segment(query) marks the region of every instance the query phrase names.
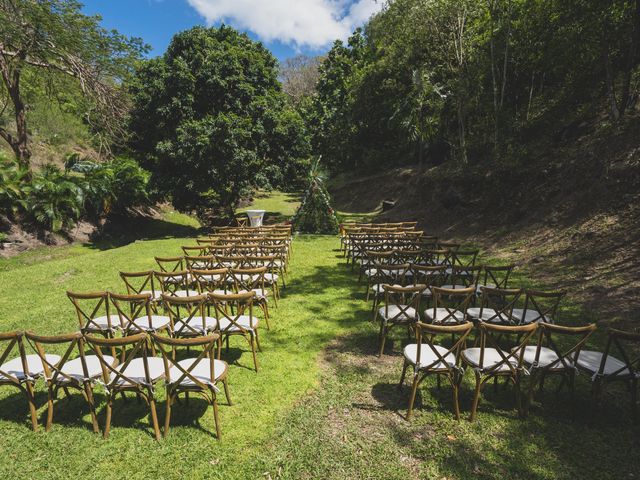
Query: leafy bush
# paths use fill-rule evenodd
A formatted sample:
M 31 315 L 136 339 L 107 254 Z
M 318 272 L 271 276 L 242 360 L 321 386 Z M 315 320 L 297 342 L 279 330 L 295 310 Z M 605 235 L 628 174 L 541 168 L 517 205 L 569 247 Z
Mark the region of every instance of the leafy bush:
M 58 232 L 73 225 L 81 216 L 83 211 L 84 197 L 83 189 L 71 176 L 52 165 L 46 165 L 38 175 L 34 176 L 28 200 L 28 208 L 35 221 L 40 225 L 54 232 Z
M 26 181 L 28 177 L 28 171 L 18 165 L 17 162 L 7 159 L 4 155 L 0 154 L 0 212 L 13 217 L 20 211 L 24 211 L 26 207 L 25 197 L 28 192 Z

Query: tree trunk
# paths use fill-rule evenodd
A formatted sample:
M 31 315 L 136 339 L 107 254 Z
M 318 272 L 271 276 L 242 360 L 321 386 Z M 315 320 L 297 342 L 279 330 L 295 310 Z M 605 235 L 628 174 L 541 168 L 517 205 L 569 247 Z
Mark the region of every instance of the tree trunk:
M 0 128 L 0 136 L 9 143 L 14 153 L 19 164 L 30 171 L 30 162 L 31 152 L 28 146 L 28 138 L 26 116 L 26 107 L 21 97 L 20 86 L 21 73 L 19 68 L 10 69 L 4 58 L 0 54 L 0 69 L 6 87 L 13 104 L 16 124 L 16 136 L 12 135 L 4 129 Z
M 640 42 L 640 0 L 636 0 L 634 5 L 634 10 L 632 18 L 633 23 L 631 41 L 629 48 L 625 71 L 624 82 L 622 88 L 620 100 L 619 111 L 620 117 L 622 117 L 631 102 L 630 89 L 632 75 L 637 62 L 638 47 Z
M 609 114 L 612 120 L 618 121 L 620 117 L 620 112 L 615 92 L 615 88 L 613 71 L 609 54 L 609 45 L 606 44 L 603 53 L 603 58 L 605 69 L 605 79 L 607 92 L 607 96 L 609 101 Z

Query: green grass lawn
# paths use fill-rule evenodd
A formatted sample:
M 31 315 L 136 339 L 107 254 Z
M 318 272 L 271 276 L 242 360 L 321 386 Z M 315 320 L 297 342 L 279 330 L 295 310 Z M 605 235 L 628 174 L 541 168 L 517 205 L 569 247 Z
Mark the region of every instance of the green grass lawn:
M 252 203 L 246 207 L 238 209 L 237 214 L 242 214 L 248 209 L 266 210 L 264 221 L 268 223 L 276 223 L 290 220 L 299 206 L 302 196 L 298 193 L 290 193 L 278 191 L 273 191 L 269 192 L 263 191 L 256 191 Z
M 409 392 L 407 386 L 400 392 L 396 388 L 402 365 L 401 346 L 408 341 L 402 331 L 393 332 L 384 357 L 376 358 L 377 328 L 371 322 L 370 308 L 364 301 L 364 290 L 337 252 L 338 238 L 306 235 L 296 237 L 288 284 L 278 308 L 272 310 L 272 329 L 261 333 L 260 373 L 251 371 L 251 356 L 243 339 L 232 339 L 230 355 L 222 354 L 230 364 L 229 380 L 234 406 L 227 406 L 221 398 L 222 441 L 213 438 L 213 415 L 204 402 L 194 399 L 173 409 L 171 436 L 157 443 L 152 437 L 147 406 L 132 399 L 115 403 L 111 437 L 106 441 L 92 433 L 89 413 L 80 395 L 58 401 L 52 432 L 31 432 L 25 398 L 11 387 L 0 387 L 0 478 L 72 478 L 81 476 L 101 478 L 329 478 L 333 479 L 482 478 L 636 478 L 640 475 L 639 428 L 631 424 L 627 393 L 615 388 L 601 410 L 591 410 L 588 380 L 580 376 L 573 400 L 565 390 L 556 395 L 554 381 L 537 398 L 526 421 L 516 418 L 512 387 L 486 388 L 476 424 L 453 420 L 449 388 L 437 389 L 434 379 L 427 380 L 420 389 L 414 417 L 410 423 L 403 419 Z M 116 272 L 153 268 L 153 256 L 178 254 L 180 245 L 192 243 L 190 237 L 172 237 L 163 225 L 159 239 L 146 233 L 147 240 L 101 245 L 72 246 L 30 253 L 0 262 L 0 330 L 30 329 L 47 335 L 77 330 L 77 320 L 64 292 L 68 289 L 87 291 L 99 289 L 123 290 Z M 472 390 L 471 376 L 468 372 L 460 395 L 463 417 L 469 412 Z M 40 418 L 44 420 L 46 395 L 41 384 L 37 396 Z M 164 415 L 164 393 L 158 389 L 160 422 Z M 99 404 L 99 422 L 104 423 L 104 404 Z M 568 309 L 573 319 L 581 314 L 578 308 Z M 594 342 L 601 348 L 601 337 Z

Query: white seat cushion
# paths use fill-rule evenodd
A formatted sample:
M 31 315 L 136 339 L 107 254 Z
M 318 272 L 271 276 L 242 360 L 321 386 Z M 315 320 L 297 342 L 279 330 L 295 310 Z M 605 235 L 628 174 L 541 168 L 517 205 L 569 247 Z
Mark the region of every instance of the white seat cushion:
M 212 385 L 227 371 L 227 364 L 223 360 L 214 359 L 214 376 L 211 375 L 210 360 L 206 358 L 198 360 L 195 358 L 188 358 L 178 362 L 179 365 L 191 375 L 203 383 Z M 170 383 L 174 383 L 184 376 L 179 384 L 185 386 L 196 385 L 193 380 L 184 374 L 178 367 L 174 366 L 169 369 Z M 189 370 L 197 360 L 197 363 L 193 369 Z
M 524 309 L 514 308 L 512 313 L 513 317 L 517 319 L 520 323 L 524 323 L 524 324 L 539 320 L 541 315 L 538 311 L 528 309 L 525 314 Z M 545 317 L 544 320 L 547 323 L 554 323 L 552 318 L 548 317 Z
M 424 315 L 430 322 L 435 323 L 461 323 L 465 321 L 465 316 L 462 311 L 454 310 L 450 312 L 445 308 L 440 308 L 440 307 L 436 309 L 432 308 L 425 310 Z
M 406 304 L 402 306 L 402 314 L 401 309 L 398 305 L 389 305 L 388 307 L 384 306 L 378 309 L 378 313 L 381 318 L 385 321 L 402 322 L 412 322 L 417 320 L 418 316 L 416 311 L 413 307 L 406 308 Z
M 462 353 L 463 358 L 472 366 L 486 370 L 490 369 L 499 364 L 501 365 L 493 371 L 508 371 L 511 370 L 499 353 L 497 349 L 491 348 L 485 348 L 484 353 L 483 366 L 480 365 L 480 356 L 481 348 L 477 347 L 474 347 L 463 350 Z M 512 357 L 508 360 L 513 366 L 517 366 L 517 360 Z M 504 356 L 508 357 L 509 353 L 503 351 Z
M 266 282 L 273 283 L 278 281 L 279 277 L 279 275 L 274 273 L 265 273 L 264 277 Z
M 438 345 L 434 345 L 434 347 L 442 357 L 444 357 L 446 364 L 441 361 L 429 368 L 432 370 L 440 370 L 455 366 L 456 362 L 455 355 L 452 353 L 447 354 L 447 349 Z M 438 360 L 438 358 L 429 345 L 422 344 L 420 350 L 420 365 L 417 366 L 418 369 L 430 366 L 431 365 Z M 411 364 L 416 365 L 417 357 L 417 344 L 409 344 L 404 349 L 404 357 Z
M 438 288 L 449 289 L 461 289 L 470 288 L 465 285 L 455 284 L 446 284 L 441 286 Z
M 85 330 L 92 331 L 105 331 L 110 329 L 113 330 L 121 328 L 121 324 L 120 317 L 116 314 L 112 314 L 107 317 L 106 315 L 102 316 L 96 317 L 90 322 L 85 320 Z M 110 318 L 111 327 L 109 327 L 109 316 Z
M 597 351 L 581 350 L 577 359 L 577 365 L 581 368 L 592 374 L 598 373 L 602 361 L 603 353 Z M 610 355 L 608 355 L 603 371 L 604 375 L 612 375 L 616 372 L 616 376 L 621 376 L 630 375 L 630 372 L 625 363 Z M 640 378 L 640 373 L 636 373 L 636 377 Z M 618 372 L 621 368 L 622 370 Z
M 125 364 L 115 367 L 117 371 L 128 377 L 128 380 L 121 377 L 116 384 L 121 385 L 132 385 L 131 382 L 138 383 L 142 383 L 146 382 L 143 358 L 133 358 L 123 371 Z M 147 361 L 149 370 L 149 378 L 153 383 L 165 375 L 163 358 L 156 357 L 147 357 Z M 112 372 L 110 376 L 110 381 L 114 381 L 116 374 Z
M 137 329 L 145 331 L 154 331 L 166 327 L 170 322 L 170 318 L 167 316 L 155 315 L 151 315 L 150 318 L 147 316 L 139 317 L 133 320 L 134 327 L 132 326 L 133 330 Z
M 384 292 L 383 285 L 389 285 L 387 284 L 375 284 L 371 286 L 371 290 L 374 292 L 378 294 L 383 294 Z M 393 285 L 393 287 L 401 288 L 403 286 L 396 284 Z
M 17 357 L 0 365 L 0 370 L 10 376 L 12 376 L 22 380 L 26 378 L 21 357 Z M 38 377 L 44 373 L 44 366 L 41 358 L 36 354 L 26 355 L 26 362 L 30 377 Z M 60 361 L 61 357 L 58 355 L 46 354 L 45 357 L 48 363 L 55 365 Z M 1 373 L 0 374 L 0 379 L 7 379 L 8 377 Z
M 200 295 L 200 293 L 196 290 L 176 290 L 172 295 L 180 298 L 191 297 Z
M 509 324 L 514 323 L 515 319 L 510 320 L 508 315 L 503 312 L 498 313 L 494 309 L 486 308 L 482 309 L 482 318 L 480 318 L 480 314 L 481 308 L 472 307 L 467 309 L 467 315 L 473 319 L 479 320 L 488 321 L 499 324 L 500 323 Z
M 251 290 L 255 293 L 257 299 L 266 299 L 269 293 L 266 289 L 255 288 Z M 248 290 L 239 290 L 238 292 L 239 294 L 248 293 Z
M 102 372 L 100 361 L 97 355 L 85 355 L 85 361 L 87 369 L 87 376 L 85 376 L 82 365 L 82 362 L 80 357 L 68 361 L 62 366 L 61 371 L 64 374 L 78 381 L 89 380 L 100 376 Z M 113 366 L 117 360 L 113 357 L 108 355 L 103 355 L 103 359 L 109 364 Z M 58 381 L 61 383 L 66 383 L 70 381 L 68 378 L 58 375 Z
M 559 361 L 559 357 L 553 349 L 546 347 L 541 347 L 538 365 L 543 368 L 553 364 L 552 370 L 561 370 L 565 368 L 563 362 Z M 534 364 L 537 348 L 537 346 L 527 346 L 524 350 L 523 360 L 525 364 L 530 365 Z M 565 358 L 566 365 L 572 365 L 573 361 L 569 358 Z
M 152 296 L 152 300 L 156 301 L 161 300 L 162 294 L 162 292 L 154 292 L 150 290 L 144 290 L 146 291 L 142 291 L 138 294 L 149 294 Z
M 216 328 L 218 323 L 216 318 L 208 316 L 204 318 L 204 324 L 201 316 L 195 316 L 190 319 L 184 318 L 174 324 L 174 332 L 184 335 L 192 335 L 197 333 L 203 334 Z
M 218 329 L 223 332 L 230 331 L 240 331 L 239 326 L 246 330 L 252 330 L 258 327 L 259 321 L 257 317 L 251 317 L 251 318 L 247 315 L 242 315 L 237 318 L 232 316 L 233 322 L 227 318 L 218 319 Z

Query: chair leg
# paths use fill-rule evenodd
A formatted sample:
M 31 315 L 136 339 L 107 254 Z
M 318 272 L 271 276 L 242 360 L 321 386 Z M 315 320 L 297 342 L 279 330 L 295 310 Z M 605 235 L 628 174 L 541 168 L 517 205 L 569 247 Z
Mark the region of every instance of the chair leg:
M 379 343 L 380 347 L 379 348 L 378 357 L 381 357 L 383 353 L 387 335 L 388 334 L 388 330 L 385 326 L 383 322 L 381 325 L 379 336 Z
M 228 380 L 225 378 L 223 381 L 224 390 L 228 405 L 231 406 L 232 404 L 229 391 Z
M 35 403 L 35 396 L 32 383 L 28 381 L 25 384 L 25 389 L 31 417 L 33 431 L 36 432 L 38 431 L 38 424 L 37 411 Z
M 401 390 L 402 385 L 403 385 L 406 373 L 407 367 L 408 369 L 409 364 L 405 359 L 403 364 L 403 368 L 400 380 L 397 387 L 399 391 L 400 390 Z
M 459 396 L 459 382 L 454 377 L 451 382 L 452 388 L 454 411 L 455 419 L 459 421 L 460 419 Z
M 477 409 L 478 404 L 481 390 L 481 377 L 479 373 L 475 371 L 476 382 L 473 401 L 472 406 L 470 418 L 471 422 L 475 421 Z
M 99 429 L 95 407 L 95 401 L 93 395 L 93 391 L 90 383 L 86 382 L 84 386 L 85 394 L 89 405 L 92 423 L 93 431 L 95 434 L 99 433 Z
M 250 336 L 249 341 L 249 343 L 251 347 L 254 364 L 254 367 L 257 374 L 258 371 L 258 367 L 256 351 L 256 345 L 257 341 L 254 341 L 254 340 L 253 336 Z
M 106 439 L 108 438 L 110 430 L 112 413 L 112 397 L 110 394 L 107 399 L 106 411 L 105 428 L 103 434 L 103 438 Z
M 217 398 L 214 396 L 213 398 L 212 405 L 214 416 L 214 420 L 216 432 L 216 436 L 219 441 L 221 438 L 221 433 L 219 417 L 218 410 Z
M 410 420 L 412 413 L 415 399 L 419 382 L 419 376 L 417 370 L 414 374 L 411 394 L 407 413 L 406 418 L 407 421 Z
M 171 409 L 173 401 L 173 393 L 167 391 L 166 409 L 164 426 L 163 433 L 165 439 L 168 435 L 170 429 L 170 425 Z
M 161 436 L 159 427 L 155 400 L 152 395 L 152 392 L 149 392 L 149 404 L 151 412 L 152 423 L 153 425 L 154 433 L 156 440 L 160 440 Z
M 53 419 L 54 401 L 54 393 L 53 389 L 50 385 L 48 388 L 47 415 L 47 419 L 45 427 L 45 431 L 48 432 L 50 431 Z

